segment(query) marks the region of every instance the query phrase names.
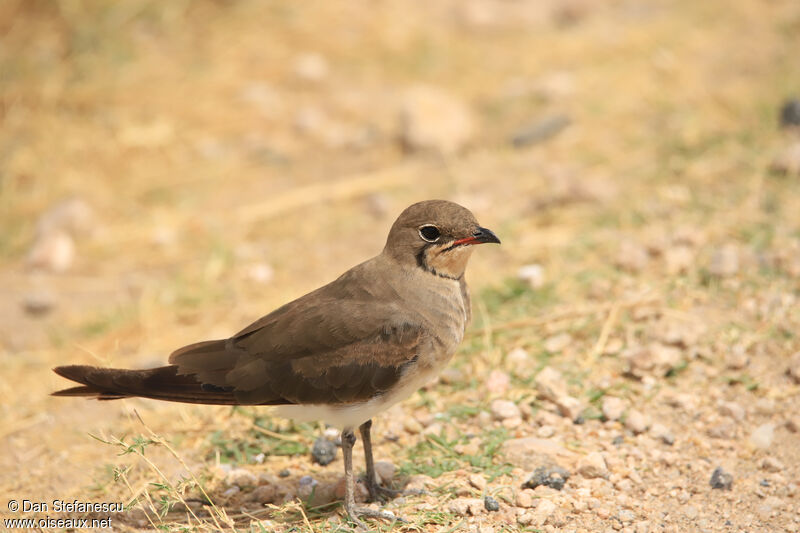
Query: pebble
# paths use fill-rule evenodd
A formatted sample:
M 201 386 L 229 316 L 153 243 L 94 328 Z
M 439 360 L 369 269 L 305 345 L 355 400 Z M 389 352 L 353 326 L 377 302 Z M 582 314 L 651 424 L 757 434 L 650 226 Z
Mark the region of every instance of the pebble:
M 749 363 L 749 357 L 745 348 L 741 345 L 735 345 L 726 356 L 726 368 L 734 370 L 740 370 L 746 367 Z
M 510 378 L 508 374 L 495 368 L 489 375 L 486 381 L 486 387 L 487 391 L 490 395 L 499 396 L 503 395 L 508 391 L 510 384 Z
M 555 136 L 572 123 L 570 117 L 564 114 L 557 114 L 552 116 L 542 118 L 531 122 L 523 126 L 514 132 L 510 140 L 511 144 L 516 148 L 522 148 L 541 143 Z
M 393 478 L 395 474 L 396 470 L 395 466 L 392 462 L 386 461 L 377 461 L 374 465 L 376 476 L 379 478 L 378 481 L 385 485 L 389 483 Z
M 541 525 L 545 523 L 557 509 L 556 504 L 551 501 L 546 499 L 540 500 L 533 513 L 535 525 Z
M 510 351 L 506 356 L 506 363 L 512 368 L 516 370 L 522 367 L 530 365 L 531 361 L 530 356 L 527 351 L 522 348 L 518 347 Z
M 771 456 L 767 456 L 762 460 L 761 465 L 761 469 L 770 472 L 777 473 L 783 471 L 785 468 L 784 464 L 779 460 Z
M 666 249 L 664 253 L 664 262 L 667 273 L 674 275 L 688 272 L 695 263 L 695 252 L 691 247 L 684 245 L 676 245 Z
M 568 395 L 566 382 L 558 371 L 551 367 L 547 366 L 536 375 L 534 382 L 538 392 L 545 398 L 551 401 Z
M 619 420 L 622 416 L 626 407 L 624 400 L 613 396 L 604 396 L 602 403 L 602 412 L 605 418 L 612 421 Z
M 625 426 L 635 434 L 640 434 L 645 432 L 650 426 L 650 418 L 639 411 L 635 409 L 631 409 L 628 413 L 625 420 Z
M 786 426 L 788 430 L 794 433 L 800 432 L 800 416 L 793 416 L 786 421 Z
M 48 292 L 40 292 L 42 291 L 29 294 L 23 299 L 22 305 L 25 312 L 32 316 L 42 316 L 52 311 L 55 306 L 56 301 L 53 295 Z
M 449 512 L 453 513 L 460 516 L 476 516 L 482 513 L 486 510 L 484 502 L 482 499 L 474 498 L 457 498 L 449 502 L 448 507 Z
M 629 523 L 633 522 L 636 518 L 636 514 L 632 511 L 627 509 L 621 509 L 617 514 L 620 521 L 624 523 Z
M 766 450 L 770 448 L 773 442 L 775 425 L 771 423 L 766 423 L 757 427 L 750 435 L 750 441 L 757 449 Z
M 226 476 L 226 484 L 239 487 L 254 486 L 258 485 L 258 479 L 254 473 L 244 468 L 236 468 L 229 471 Z
M 274 503 L 276 496 L 276 487 L 271 484 L 257 486 L 250 495 L 250 500 L 263 504 Z
M 735 275 L 739 270 L 740 266 L 739 251 L 735 245 L 731 244 L 727 244 L 714 251 L 709 267 L 709 272 L 713 275 L 720 277 L 726 277 Z
M 496 419 L 501 420 L 519 418 L 521 418 L 521 414 L 519 408 L 513 402 L 505 400 L 497 399 L 492 402 L 490 407 L 492 414 Z
M 536 433 L 537 437 L 544 438 L 549 438 L 556 434 L 556 427 L 549 425 L 545 425 L 538 428 Z
M 337 448 L 334 443 L 323 436 L 319 436 L 314 442 L 311 453 L 313 462 L 314 462 L 322 466 L 325 466 L 333 462 L 336 457 L 337 452 Z
M 75 245 L 72 236 L 62 231 L 53 231 L 48 233 L 39 235 L 29 251 L 26 262 L 28 268 L 34 270 L 42 270 L 57 273 L 62 273 L 68 270 L 72 266 L 75 256 Z
M 544 286 L 546 280 L 543 266 L 536 264 L 531 264 L 520 267 L 520 268 L 517 272 L 517 278 L 521 281 L 525 282 L 531 289 L 538 289 Z
M 585 478 L 608 478 L 608 471 L 606 462 L 602 455 L 598 452 L 591 452 L 579 460 L 577 467 L 577 472 Z
M 623 241 L 620 245 L 616 256 L 615 265 L 619 268 L 634 273 L 638 272 L 646 268 L 649 262 L 649 255 L 647 249 L 639 243 L 632 241 Z
M 722 469 L 722 467 L 717 467 L 713 472 L 710 481 L 710 485 L 712 489 L 731 490 L 733 482 L 733 476 Z
M 501 449 L 504 459 L 515 466 L 525 469 L 532 470 L 544 464 L 552 462 L 552 457 L 573 457 L 574 453 L 566 449 L 563 444 L 555 439 L 545 439 L 533 437 L 522 437 L 524 438 L 509 439 L 503 444 Z
M 523 490 L 518 492 L 515 498 L 515 506 L 522 508 L 532 508 L 534 500 L 533 495 L 533 491 L 529 490 Z
M 572 337 L 567 333 L 560 333 L 547 338 L 544 342 L 543 347 L 544 345 L 545 350 L 551 353 L 559 353 L 572 343 Z
M 547 465 L 536 468 L 531 476 L 522 486 L 525 488 L 535 489 L 536 487 L 543 486 L 549 487 L 556 490 L 561 490 L 570 476 L 569 471 L 558 465 Z
M 719 411 L 722 415 L 730 417 L 737 421 L 741 421 L 744 420 L 746 413 L 742 406 L 734 402 L 720 402 L 719 407 Z
M 288 477 L 292 474 L 291 473 L 288 469 L 283 469 L 279 471 L 278 475 L 279 477 L 284 478 Z
M 794 142 L 788 146 L 775 157 L 770 165 L 770 169 L 774 172 L 787 175 L 800 175 L 800 142 Z
M 796 127 L 800 126 L 800 99 L 794 98 L 790 98 L 785 101 L 782 106 L 780 112 L 780 117 L 779 122 L 781 127 L 785 128 L 790 127 Z
M 788 366 L 787 373 L 796 383 L 800 384 L 800 352 L 796 352 L 791 358 Z
M 671 431 L 664 425 L 660 423 L 654 423 L 651 427 L 649 432 L 652 437 L 656 439 L 660 440 L 664 443 L 669 445 L 673 445 L 675 441 L 675 438 Z
M 486 486 L 486 481 L 483 475 L 479 474 L 471 474 L 468 478 L 470 485 L 479 490 L 485 490 Z
M 234 485 L 227 489 L 222 493 L 223 498 L 229 498 L 239 493 L 241 490 L 239 487 Z
M 708 435 L 712 438 L 730 440 L 736 438 L 736 428 L 733 423 L 725 422 L 726 423 L 721 423 L 710 426 L 707 430 Z
M 402 97 L 400 113 L 400 137 L 405 147 L 411 150 L 434 150 L 444 154 L 454 154 L 465 148 L 475 134 L 475 121 L 471 109 L 456 96 L 438 87 L 420 85 L 408 89 Z
M 497 500 L 487 494 L 484 498 L 484 506 L 486 510 L 490 512 L 494 512 L 499 511 L 499 504 Z
M 299 78 L 308 82 L 320 82 L 327 77 L 329 70 L 328 64 L 325 58 L 321 55 L 317 53 L 304 53 L 295 58 L 293 65 L 294 74 Z

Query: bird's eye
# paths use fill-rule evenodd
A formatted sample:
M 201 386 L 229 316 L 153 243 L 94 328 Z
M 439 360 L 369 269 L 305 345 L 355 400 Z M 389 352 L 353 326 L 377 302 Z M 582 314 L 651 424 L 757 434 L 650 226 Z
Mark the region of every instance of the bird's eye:
M 436 226 L 432 225 L 425 225 L 421 227 L 420 226 L 419 231 L 420 237 L 424 240 L 428 242 L 435 242 L 439 239 L 441 235 L 440 230 Z

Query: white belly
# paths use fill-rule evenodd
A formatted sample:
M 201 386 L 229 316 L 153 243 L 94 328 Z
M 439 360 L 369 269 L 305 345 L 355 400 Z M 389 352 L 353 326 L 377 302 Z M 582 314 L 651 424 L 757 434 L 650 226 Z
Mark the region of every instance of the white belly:
M 438 375 L 441 368 L 432 368 L 425 372 L 416 372 L 413 377 L 398 383 L 398 387 L 383 395 L 361 403 L 342 406 L 323 405 L 319 404 L 278 406 L 275 413 L 280 416 L 306 422 L 321 420 L 328 424 L 341 429 L 350 428 L 356 428 L 379 413 L 386 410 L 395 404 L 407 398 L 420 388 Z

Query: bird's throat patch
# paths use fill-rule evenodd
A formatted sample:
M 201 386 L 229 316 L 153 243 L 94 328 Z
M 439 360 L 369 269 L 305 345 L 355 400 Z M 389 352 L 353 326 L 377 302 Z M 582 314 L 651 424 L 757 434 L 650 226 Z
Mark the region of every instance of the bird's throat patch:
M 461 278 L 464 274 L 469 259 L 473 250 L 471 246 L 466 246 L 432 245 L 425 248 L 422 255 L 421 266 L 430 272 L 439 276 L 456 280 Z

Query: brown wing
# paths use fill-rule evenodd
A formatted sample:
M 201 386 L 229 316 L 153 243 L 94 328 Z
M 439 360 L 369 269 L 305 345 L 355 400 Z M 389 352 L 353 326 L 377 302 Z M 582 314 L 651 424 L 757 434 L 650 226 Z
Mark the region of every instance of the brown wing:
M 367 400 L 386 391 L 399 380 L 407 366 L 416 360 L 423 335 L 421 323 L 413 314 L 384 298 L 391 289 L 381 282 L 348 273 L 338 280 L 276 310 L 227 340 L 209 341 L 188 346 L 173 353 L 169 362 L 178 366 L 178 373 L 193 375 L 199 382 L 232 391 L 239 402 L 245 404 L 327 403 L 349 403 Z

